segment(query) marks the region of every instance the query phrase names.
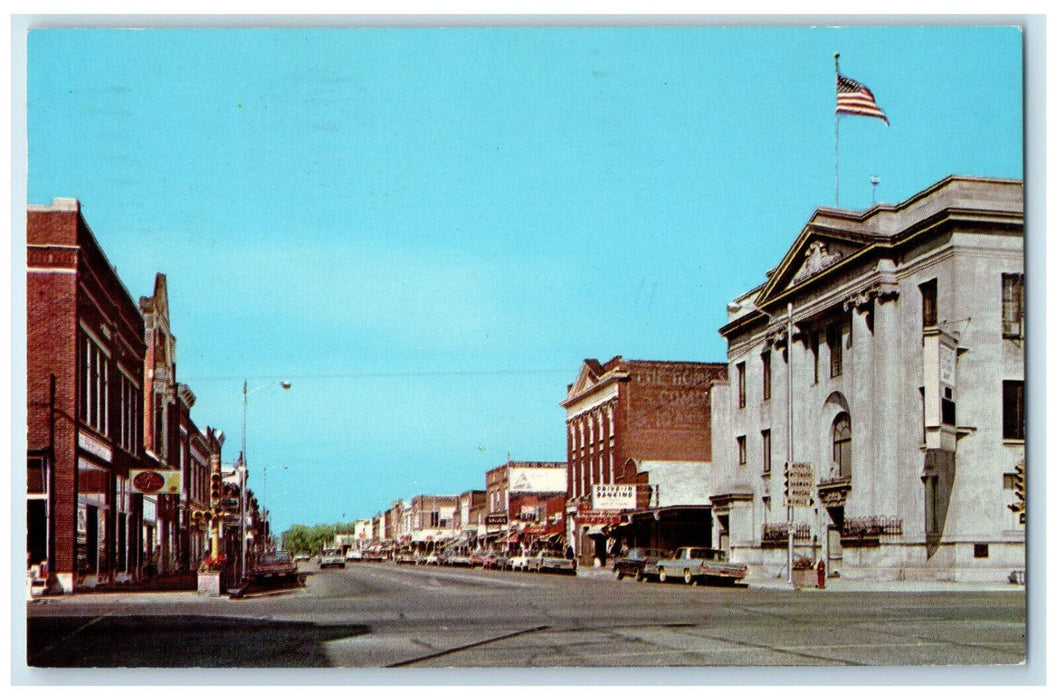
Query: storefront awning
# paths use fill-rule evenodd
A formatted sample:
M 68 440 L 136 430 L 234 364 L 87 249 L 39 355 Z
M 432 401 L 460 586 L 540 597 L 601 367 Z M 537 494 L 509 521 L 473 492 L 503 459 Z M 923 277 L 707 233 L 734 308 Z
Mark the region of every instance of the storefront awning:
M 584 534 L 587 536 L 601 536 L 606 535 L 608 531 L 608 527 L 603 525 L 592 525 L 587 528 L 586 529 Z

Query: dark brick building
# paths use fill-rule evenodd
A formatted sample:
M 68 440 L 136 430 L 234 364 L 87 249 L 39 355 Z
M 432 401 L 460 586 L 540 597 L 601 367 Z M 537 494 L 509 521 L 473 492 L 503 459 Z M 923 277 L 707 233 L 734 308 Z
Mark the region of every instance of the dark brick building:
M 222 436 L 211 429 L 200 431 L 189 415 L 195 396 L 186 385 L 175 383 L 175 341 L 169 332 L 165 276 L 158 274 L 153 295 L 134 302 L 82 216 L 77 199 L 57 199 L 50 205 L 27 208 L 27 564 L 46 580 L 49 591 L 64 592 L 195 567 L 204 549 L 205 532 L 187 526 L 188 509 L 203 507 L 207 499 L 208 464 L 221 453 Z M 144 487 L 134 478 L 144 470 L 163 477 L 164 486 Z
M 607 550 L 617 541 L 675 547 L 674 539 L 708 542 L 710 523 L 708 492 L 711 460 L 710 399 L 712 383 L 727 379 L 726 364 L 628 360 L 618 356 L 603 364 L 594 359 L 586 359 L 562 406 L 567 410 L 568 496 L 566 510 L 567 537 L 581 563 L 588 564 L 596 557 L 604 562 Z
M 145 349 L 143 317 L 98 244 L 82 216 L 77 200 L 57 199 L 49 206 L 30 206 L 27 213 L 27 352 L 28 468 L 27 545 L 29 562 L 46 562 L 50 588 L 69 593 L 76 587 L 137 576 L 143 564 L 141 554 L 142 497 L 132 493 L 128 471 L 146 467 L 142 441 L 142 396 Z

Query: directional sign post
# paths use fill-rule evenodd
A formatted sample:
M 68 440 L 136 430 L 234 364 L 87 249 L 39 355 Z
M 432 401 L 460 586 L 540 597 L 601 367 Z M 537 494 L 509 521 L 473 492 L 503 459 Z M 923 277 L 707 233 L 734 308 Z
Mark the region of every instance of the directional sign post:
M 812 463 L 794 462 L 787 465 L 786 476 L 786 508 L 809 507 L 813 504 L 814 479 Z

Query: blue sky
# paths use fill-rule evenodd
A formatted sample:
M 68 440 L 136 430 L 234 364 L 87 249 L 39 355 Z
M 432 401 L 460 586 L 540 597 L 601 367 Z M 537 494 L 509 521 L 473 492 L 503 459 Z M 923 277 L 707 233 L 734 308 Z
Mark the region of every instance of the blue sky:
M 870 175 L 878 175 L 877 201 L 899 202 L 949 174 L 1023 177 L 1022 40 L 1015 27 L 879 27 L 735 27 L 34 30 L 28 40 L 29 203 L 73 196 L 134 299 L 151 292 L 156 271 L 167 275 L 179 378 L 196 392 L 195 421 L 227 432 L 226 461 L 238 454 L 243 377 L 252 389 L 285 378 L 294 384 L 289 392 L 267 387 L 251 396 L 247 437 L 252 486 L 270 508 L 275 528 L 372 516 L 398 498 L 484 488 L 484 472 L 507 459 L 565 459 L 563 396 L 585 357 L 725 361 L 722 326 L 726 301 L 762 282 L 817 207 L 834 205 L 834 51 L 841 54 L 841 72 L 869 86 L 890 120 L 840 118 L 840 206 L 860 210 L 871 205 Z

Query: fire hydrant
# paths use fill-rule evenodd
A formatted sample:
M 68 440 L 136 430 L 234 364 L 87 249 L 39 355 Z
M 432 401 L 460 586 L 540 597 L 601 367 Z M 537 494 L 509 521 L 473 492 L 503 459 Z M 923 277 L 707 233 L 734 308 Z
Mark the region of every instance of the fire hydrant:
M 816 566 L 817 576 L 817 587 L 820 589 L 825 589 L 825 565 L 823 561 L 819 560 Z

